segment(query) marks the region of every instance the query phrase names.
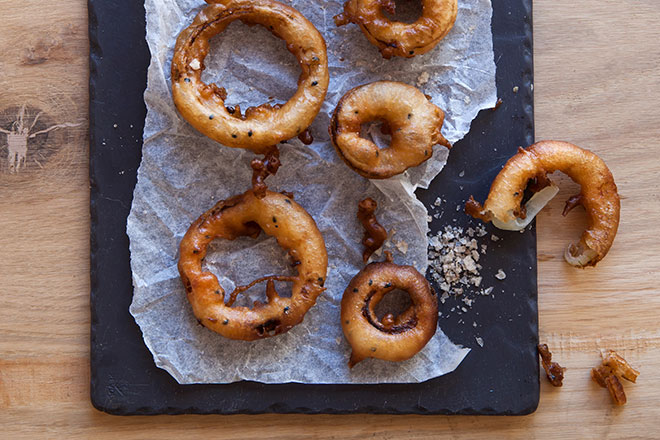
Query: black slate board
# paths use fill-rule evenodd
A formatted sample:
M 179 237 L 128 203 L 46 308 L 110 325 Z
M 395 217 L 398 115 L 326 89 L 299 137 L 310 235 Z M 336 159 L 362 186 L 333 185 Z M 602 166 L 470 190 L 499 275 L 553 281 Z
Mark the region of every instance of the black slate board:
M 146 44 L 143 2 L 132 0 L 89 0 L 90 74 L 91 285 L 91 401 L 96 408 L 113 414 L 244 413 L 345 413 L 490 414 L 522 415 L 535 411 L 539 398 L 539 373 L 536 345 L 538 341 L 535 229 L 522 234 L 496 231 L 504 240 L 491 244 L 484 261 L 483 279 L 491 279 L 499 267 L 505 269 L 507 280 L 495 284 L 496 299 L 478 299 L 463 324 L 456 313 L 445 313 L 439 323 L 453 342 L 474 348 L 460 366 L 451 374 L 420 384 L 344 385 L 263 384 L 249 381 L 223 385 L 178 385 L 166 371 L 157 368 L 128 309 L 133 296 L 128 245 L 125 229 L 141 155 L 142 131 L 146 109 L 142 98 L 150 55 Z M 447 200 L 448 212 L 430 226 L 435 230 L 446 224 L 467 226 L 471 219 L 453 208 L 471 194 L 483 201 L 492 178 L 517 148 L 533 143 L 532 49 L 531 0 L 494 0 L 493 28 L 498 94 L 504 102 L 498 110 L 484 110 L 472 124 L 470 133 L 452 149 L 447 165 L 428 190 L 419 194 L 428 207 L 438 195 Z M 484 339 L 483 349 L 475 341 L 476 334 Z M 449 311 L 453 300 L 447 301 L 442 310 Z

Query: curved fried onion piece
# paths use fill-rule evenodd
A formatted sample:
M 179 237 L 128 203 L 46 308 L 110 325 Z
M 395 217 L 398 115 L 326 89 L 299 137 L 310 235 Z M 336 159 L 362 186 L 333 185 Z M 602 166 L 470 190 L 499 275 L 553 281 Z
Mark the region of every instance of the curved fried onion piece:
M 568 199 L 564 215 L 578 205 L 582 205 L 587 212 L 588 225 L 578 242 L 569 245 L 565 253 L 565 258 L 568 263 L 577 267 L 594 266 L 608 253 L 618 230 L 620 211 L 620 200 L 612 174 L 604 162 L 595 154 L 567 142 L 553 141 L 541 141 L 525 149 L 521 149 L 508 161 L 492 183 L 488 197 L 483 206 L 471 198 L 466 204 L 466 213 L 487 222 L 492 220 L 494 225 L 502 229 L 519 230 L 526 226 L 557 191 L 553 184 L 547 180 L 547 174 L 557 171 L 563 172 L 582 187 L 580 194 Z M 535 181 L 545 187 L 539 191 L 525 205 L 521 206 L 524 194 L 530 181 Z

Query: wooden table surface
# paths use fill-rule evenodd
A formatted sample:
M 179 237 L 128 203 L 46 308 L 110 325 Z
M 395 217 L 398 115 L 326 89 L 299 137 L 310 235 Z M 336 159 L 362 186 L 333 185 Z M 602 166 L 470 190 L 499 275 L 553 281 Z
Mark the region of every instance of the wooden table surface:
M 17 173 L 9 173 L 8 138 L 0 134 L 0 323 L 0 438 L 189 438 L 211 435 L 215 438 L 274 439 L 323 438 L 361 439 L 366 438 L 581 438 L 660 438 L 660 351 L 659 243 L 656 228 L 660 223 L 660 194 L 657 175 L 660 171 L 660 68 L 660 10 L 656 0 L 534 0 L 536 138 L 568 140 L 596 152 L 610 165 L 623 199 L 620 231 L 609 255 L 595 269 L 575 270 L 562 261 L 563 247 L 578 235 L 586 222 L 578 209 L 565 220 L 560 215 L 564 197 L 557 197 L 538 219 L 540 334 L 561 364 L 568 368 L 563 388 L 554 389 L 543 379 L 540 406 L 535 414 L 524 417 L 368 416 L 304 416 L 300 415 L 115 417 L 94 410 L 89 401 L 89 194 L 87 156 L 87 92 L 88 70 L 87 12 L 85 0 L 22 1 L 0 0 L 0 127 L 17 120 L 24 104 L 24 137 L 66 122 L 72 126 L 51 130 L 45 143 L 43 133 L 28 139 L 30 149 Z M 589 371 L 599 360 L 599 348 L 616 349 L 642 372 L 637 384 L 624 384 L 630 402 L 622 408 L 612 406 L 607 392 L 590 381 Z M 561 196 L 571 195 L 576 187 L 563 179 Z M 13 137 L 11 150 L 21 154 L 21 139 Z M 38 110 L 44 111 L 35 124 L 31 126 Z

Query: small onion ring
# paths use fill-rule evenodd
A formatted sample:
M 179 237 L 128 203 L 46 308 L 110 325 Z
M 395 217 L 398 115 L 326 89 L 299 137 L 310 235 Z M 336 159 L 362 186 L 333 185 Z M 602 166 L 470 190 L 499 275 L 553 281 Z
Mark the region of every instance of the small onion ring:
M 496 226 L 515 230 L 525 226 L 542 207 L 535 205 L 532 215 L 520 206 L 529 180 L 547 180 L 547 174 L 557 171 L 563 172 L 581 186 L 581 193 L 577 196 L 571 197 L 567 203 L 564 215 L 577 205 L 583 205 L 587 213 L 588 226 L 577 243 L 569 245 L 565 253 L 565 260 L 575 267 L 595 266 L 608 252 L 617 233 L 620 215 L 620 200 L 612 174 L 605 163 L 595 154 L 567 142 L 553 141 L 541 141 L 525 149 L 520 148 L 517 154 L 508 161 L 492 183 L 486 202 L 482 206 L 471 197 L 466 204 L 466 213 L 487 222 L 492 220 Z M 552 184 L 537 194 L 549 188 L 552 193 L 557 194 Z M 526 222 L 518 222 L 519 218 L 524 218 Z M 544 203 L 548 202 L 550 198 L 546 197 Z
M 424 276 L 411 266 L 401 266 L 393 263 L 389 261 L 370 263 L 351 280 L 343 295 L 341 305 L 341 319 L 343 332 L 353 351 L 348 364 L 351 368 L 359 362 L 367 358 L 376 358 L 391 361 L 403 361 L 412 357 L 422 349 L 436 332 L 438 315 L 437 297 Z M 375 314 L 374 309 L 387 293 L 395 289 L 400 289 L 408 292 L 413 304 L 405 311 L 395 318 L 389 313 L 380 322 Z
M 453 26 L 457 15 L 457 0 L 422 0 L 422 16 L 412 24 L 389 20 L 383 13 L 382 8 L 393 14 L 395 10 L 394 0 L 350 0 L 345 3 L 343 13 L 333 17 L 337 26 L 341 26 L 351 22 L 357 24 L 369 41 L 379 49 L 383 57 L 387 59 L 396 56 L 409 58 L 428 52 L 437 45 L 440 40 L 446 36 Z
M 331 140 L 338 154 L 352 169 L 365 178 L 374 179 L 384 179 L 402 173 L 409 168 L 420 164 L 432 157 L 434 145 L 441 144 L 450 149 L 450 143 L 442 136 L 441 131 L 444 119 L 444 112 L 438 107 L 431 103 L 425 95 L 414 87 L 401 82 L 385 81 L 378 81 L 356 87 L 347 92 L 340 100 L 333 114 L 329 129 Z M 389 147 L 382 150 L 370 140 L 361 137 L 361 124 L 378 120 L 384 121 L 391 134 L 391 142 Z
M 273 145 L 300 135 L 312 122 L 318 113 L 325 98 L 329 81 L 325 41 L 314 25 L 295 9 L 273 0 L 212 0 L 196 17 L 191 25 L 180 33 L 177 39 L 171 68 L 173 99 L 180 114 L 195 128 L 210 138 L 229 147 L 249 149 L 256 153 L 264 153 Z M 282 105 L 265 104 L 249 108 L 243 116 L 239 107 L 225 107 L 226 90 L 213 84 L 205 84 L 201 78 L 205 58 L 209 51 L 209 39 L 223 31 L 234 20 L 240 20 L 248 24 L 260 24 L 287 42 L 287 49 L 297 57 L 302 71 L 298 81 L 298 89 L 291 99 Z
M 324 240 L 312 217 L 288 196 L 267 190 L 262 198 L 257 197 L 252 189 L 244 193 L 219 202 L 191 225 L 180 244 L 179 272 L 194 313 L 202 325 L 230 339 L 253 340 L 264 338 L 285 332 L 302 321 L 306 312 L 314 305 L 318 296 L 324 289 L 327 267 L 327 255 Z M 202 265 L 209 243 L 216 238 L 232 240 L 241 236 L 256 237 L 262 230 L 267 234 L 276 238 L 280 246 L 288 251 L 295 261 L 299 262 L 296 276 L 290 277 L 272 276 L 261 278 L 254 282 L 268 281 L 267 292 L 268 301 L 265 305 L 257 301 L 252 309 L 247 307 L 231 307 L 236 295 L 254 284 L 239 287 L 233 292 L 229 301 L 225 304 L 225 293 L 214 274 L 203 271 Z M 291 298 L 277 296 L 272 280 L 293 281 Z M 250 265 L 246 261 L 246 270 Z

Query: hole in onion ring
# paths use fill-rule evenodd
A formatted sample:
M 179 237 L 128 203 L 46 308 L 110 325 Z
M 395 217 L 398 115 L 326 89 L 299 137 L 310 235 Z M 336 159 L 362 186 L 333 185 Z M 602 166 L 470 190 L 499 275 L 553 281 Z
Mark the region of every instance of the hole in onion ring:
M 267 29 L 259 25 L 248 26 L 238 20 L 229 24 L 225 31 L 211 38 L 209 54 L 204 61 L 205 68 L 202 74 L 202 81 L 208 84 L 215 83 L 220 87 L 224 87 L 228 93 L 225 105 L 239 110 L 243 116 L 246 109 L 267 103 L 271 105 L 284 104 L 294 95 L 298 87 L 297 81 L 302 72 L 295 56 L 287 50 L 285 41 L 276 37 Z M 233 115 L 240 118 L 237 110 Z
M 385 294 L 382 299 L 373 309 L 375 315 L 380 322 L 384 325 L 386 325 L 383 319 L 388 313 L 394 319 L 404 312 L 413 305 L 412 301 L 408 292 L 400 289 L 395 289 Z
M 296 276 L 296 269 L 286 251 L 279 246 L 276 239 L 262 233 L 255 239 L 244 237 L 240 237 L 234 240 L 227 240 L 217 239 L 209 244 L 207 255 L 202 266 L 203 271 L 209 271 L 216 275 L 221 286 L 225 291 L 225 302 L 229 301 L 230 294 L 236 287 L 249 285 L 255 280 L 268 275 L 287 276 Z M 264 281 L 239 294 L 232 307 L 242 306 L 253 308 L 255 301 L 267 302 L 266 292 L 267 282 Z M 280 297 L 291 298 L 291 282 L 274 281 L 276 291 Z M 259 268 L 256 271 L 250 268 Z
M 421 17 L 423 10 L 421 0 L 389 0 L 389 3 L 395 4 L 395 12 L 391 13 L 388 7 L 381 7 L 383 14 L 390 20 L 410 24 L 414 23 Z
M 382 120 L 374 120 L 361 124 L 360 137 L 371 141 L 380 149 L 384 149 L 389 147 L 391 142 L 391 132 L 386 121 Z

